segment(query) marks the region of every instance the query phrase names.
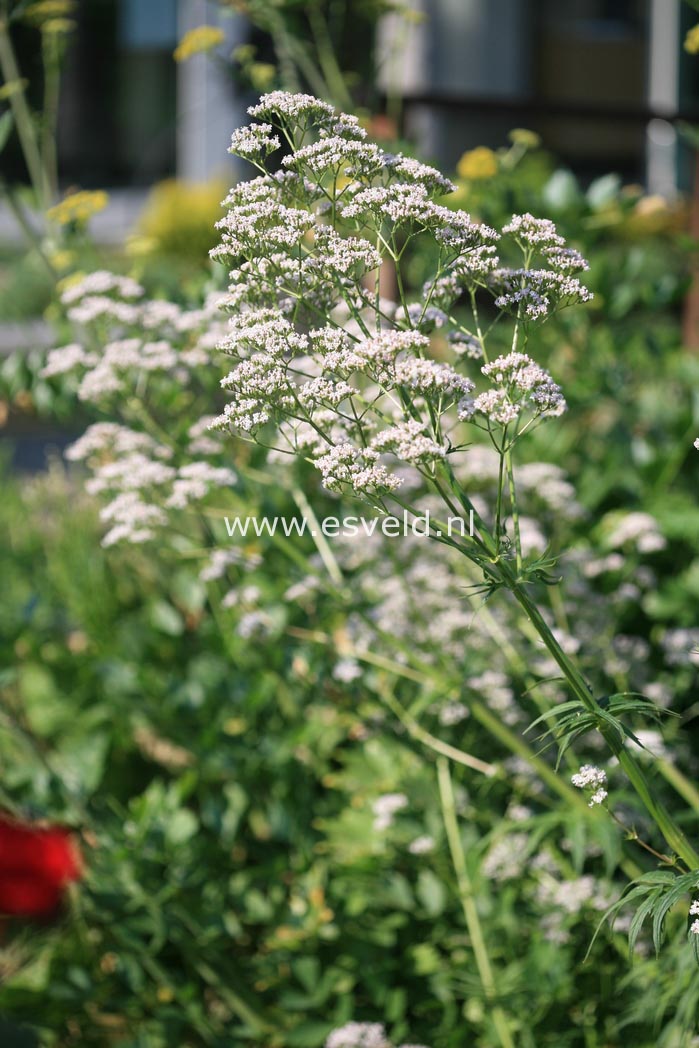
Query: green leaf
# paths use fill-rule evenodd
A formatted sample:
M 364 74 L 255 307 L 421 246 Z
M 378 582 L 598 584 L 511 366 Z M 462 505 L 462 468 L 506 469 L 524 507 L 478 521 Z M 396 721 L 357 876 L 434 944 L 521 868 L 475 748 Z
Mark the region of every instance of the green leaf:
M 647 916 L 652 913 L 657 901 L 658 892 L 657 890 L 650 893 L 648 897 L 642 902 L 633 917 L 629 929 L 628 938 L 630 955 L 632 953 L 643 925 Z
M 21 667 L 19 678 L 19 689 L 25 714 L 31 730 L 41 737 L 49 737 L 58 731 L 71 718 L 71 712 L 59 696 L 53 676 L 46 668 L 34 663 L 29 663 Z
M 198 821 L 195 815 L 188 809 L 183 808 L 176 812 L 170 818 L 167 823 L 166 836 L 168 841 L 172 844 L 183 844 L 193 836 L 197 831 L 199 827 Z
M 150 607 L 150 620 L 152 627 L 170 636 L 180 636 L 184 631 L 185 626 L 184 619 L 180 612 L 171 604 L 164 600 L 155 600 Z
M 418 897 L 430 916 L 434 917 L 440 915 L 444 910 L 446 903 L 446 892 L 443 884 L 432 871 L 424 869 L 419 874 L 416 892 Z
M 317 988 L 321 974 L 320 963 L 317 957 L 308 956 L 300 958 L 293 963 L 292 967 L 294 974 L 307 992 L 311 993 Z
M 61 741 L 54 764 L 57 772 L 62 772 L 66 783 L 76 782 L 84 792 L 91 793 L 98 787 L 104 771 L 110 740 L 106 732 L 84 734 L 84 732 L 65 737 Z
M 284 1035 L 284 1043 L 291 1048 L 315 1048 L 324 1043 L 335 1024 L 326 1022 L 308 1021 L 301 1024 Z
M 621 181 L 618 175 L 614 174 L 607 174 L 593 181 L 589 187 L 586 194 L 587 200 L 590 206 L 594 210 L 598 210 L 615 200 L 619 193 L 621 186 Z
M 542 195 L 545 205 L 554 211 L 559 212 L 568 209 L 580 202 L 581 195 L 577 180 L 571 171 L 560 169 L 553 174 L 542 190 Z

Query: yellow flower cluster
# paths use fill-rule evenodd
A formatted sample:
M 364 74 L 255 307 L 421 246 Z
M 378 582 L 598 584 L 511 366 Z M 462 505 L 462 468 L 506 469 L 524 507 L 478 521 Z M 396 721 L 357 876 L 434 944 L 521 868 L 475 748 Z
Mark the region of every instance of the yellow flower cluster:
M 228 187 L 225 181 L 217 179 L 204 183 L 189 183 L 173 179 L 158 183 L 152 190 L 143 213 L 139 220 L 136 236 L 129 241 L 129 254 L 136 255 L 161 254 L 196 260 L 206 259 L 209 250 L 218 242 L 218 235 L 214 227 L 215 223 L 222 215 L 221 201 L 225 195 Z
M 687 32 L 684 43 L 684 50 L 691 54 L 699 54 L 699 24 L 694 26 Z
M 109 198 L 106 192 L 99 190 L 95 191 L 80 191 L 67 196 L 55 206 L 49 209 L 46 214 L 48 219 L 60 225 L 67 225 L 71 223 L 84 224 L 94 215 L 102 211 L 107 206 Z
M 202 25 L 189 31 L 183 36 L 173 54 L 175 61 L 182 62 L 187 60 L 196 54 L 208 51 L 220 45 L 225 40 L 225 34 L 221 28 L 207 25 Z
M 535 149 L 539 147 L 541 143 L 541 138 L 537 133 L 527 129 L 521 128 L 514 128 L 509 133 L 510 140 L 514 145 L 518 145 L 528 149 Z
M 58 272 L 65 272 L 72 267 L 76 260 L 76 256 L 75 252 L 68 250 L 54 250 L 49 256 L 49 261 L 53 267 Z
M 38 0 L 25 9 L 24 14 L 25 18 L 36 23 L 41 23 L 47 20 L 58 20 L 63 21 L 73 12 L 76 6 L 75 0 Z
M 463 154 L 457 165 L 457 172 L 460 178 L 473 181 L 490 179 L 495 176 L 499 169 L 498 158 L 494 151 L 486 147 L 478 147 Z
M 73 31 L 76 27 L 77 23 L 71 19 L 61 18 L 54 18 L 42 23 L 41 27 L 41 31 L 46 34 L 59 35 Z

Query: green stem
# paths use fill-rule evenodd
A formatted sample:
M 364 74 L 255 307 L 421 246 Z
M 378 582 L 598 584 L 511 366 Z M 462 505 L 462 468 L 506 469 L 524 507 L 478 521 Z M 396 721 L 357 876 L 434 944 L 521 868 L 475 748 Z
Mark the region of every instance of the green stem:
M 672 850 L 686 863 L 690 870 L 699 869 L 699 856 L 673 818 L 653 793 L 644 772 L 636 759 L 613 730 L 602 722 L 598 724 L 598 729 L 626 774 L 637 794 Z M 574 694 L 589 712 L 599 714 L 599 707 L 580 672 L 559 645 L 538 609 L 525 590 L 512 576 L 506 565 L 500 566 L 507 585 L 515 598 L 526 613 L 549 652 L 560 668 Z
M 411 736 L 428 748 L 444 757 L 468 767 L 485 775 L 491 777 L 497 773 L 497 768 L 493 765 L 479 759 L 439 739 L 421 727 L 407 711 L 402 707 L 388 690 L 381 688 L 376 691 L 384 702 L 405 727 Z
M 491 1006 L 491 1015 L 502 1048 L 515 1048 L 504 1010 L 497 1002 L 497 987 L 477 908 L 472 884 L 469 874 L 458 825 L 454 795 L 448 761 L 441 756 L 438 760 L 438 782 L 443 818 L 456 878 L 458 891 L 484 995 Z
M 514 535 L 517 575 L 520 576 L 522 569 L 522 558 L 520 528 L 519 515 L 511 451 L 509 450 L 504 453 L 505 466 L 507 474 L 509 492 L 512 516 Z
M 60 89 L 60 54 L 61 42 L 56 34 L 42 33 L 42 50 L 44 62 L 44 101 L 43 124 L 41 140 L 41 149 L 44 189 L 46 206 L 55 200 L 58 194 L 58 170 L 56 144 L 56 135 Z
M 44 211 L 48 205 L 44 197 L 45 183 L 40 151 L 35 128 L 23 89 L 20 85 L 21 79 L 9 33 L 7 18 L 0 17 L 0 71 L 6 84 L 15 82 L 19 88 L 11 92 L 9 99 L 28 172 L 34 189 L 39 207 Z
M 353 108 L 353 103 L 345 84 L 344 78 L 336 58 L 335 49 L 329 33 L 327 25 L 316 2 L 307 5 L 306 11 L 316 48 L 318 63 L 326 80 L 332 100 L 340 109 L 351 112 Z
M 4 192 L 10 207 L 30 247 L 35 251 L 50 275 L 51 280 L 55 282 L 57 278 L 57 273 L 45 252 L 40 239 L 24 212 L 22 205 L 13 192 L 7 185 L 0 185 L 0 192 Z

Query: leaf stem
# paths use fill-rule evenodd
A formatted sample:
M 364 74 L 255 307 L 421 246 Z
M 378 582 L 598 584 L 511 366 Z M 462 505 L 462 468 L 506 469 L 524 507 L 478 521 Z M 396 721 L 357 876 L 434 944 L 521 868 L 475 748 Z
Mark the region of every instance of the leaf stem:
M 458 825 L 453 787 L 448 762 L 443 756 L 437 760 L 439 791 L 443 818 L 456 879 L 459 896 L 485 998 L 491 1004 L 491 1014 L 502 1048 L 515 1048 L 505 1013 L 497 1001 L 497 986 L 478 912 Z

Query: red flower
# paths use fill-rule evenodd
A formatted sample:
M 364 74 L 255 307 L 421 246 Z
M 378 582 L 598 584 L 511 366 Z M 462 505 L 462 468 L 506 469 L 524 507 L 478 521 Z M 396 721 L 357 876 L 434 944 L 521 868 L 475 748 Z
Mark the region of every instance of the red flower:
M 65 829 L 57 827 L 42 828 L 19 822 L 5 815 L 0 815 L 0 914 L 13 916 L 38 917 L 51 915 L 58 907 L 66 887 L 70 882 L 79 879 L 81 872 L 80 854 L 71 836 Z

